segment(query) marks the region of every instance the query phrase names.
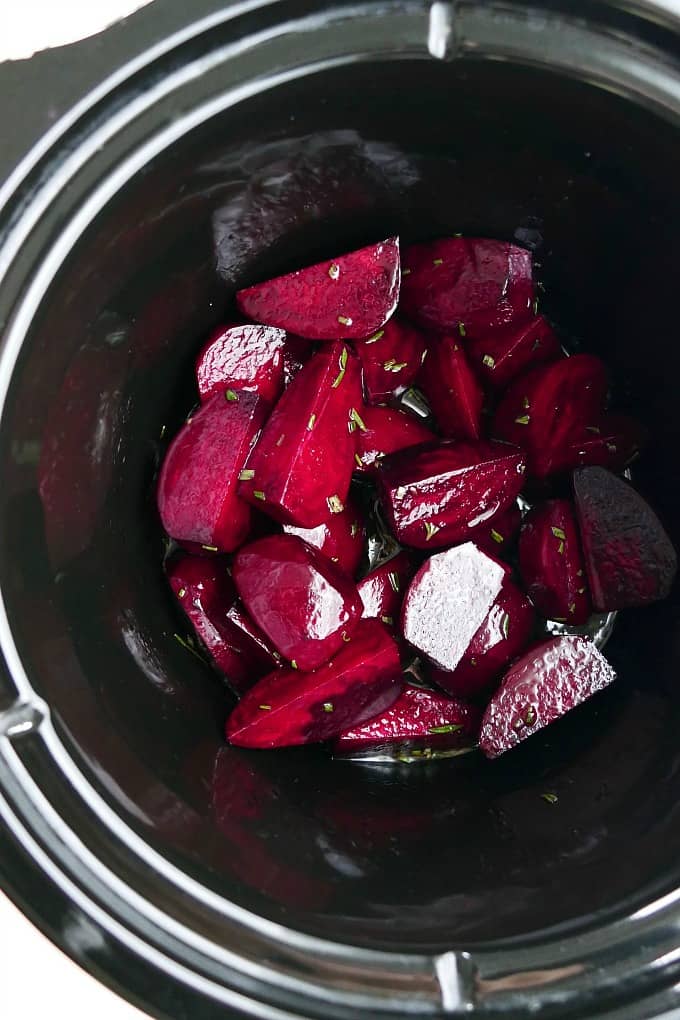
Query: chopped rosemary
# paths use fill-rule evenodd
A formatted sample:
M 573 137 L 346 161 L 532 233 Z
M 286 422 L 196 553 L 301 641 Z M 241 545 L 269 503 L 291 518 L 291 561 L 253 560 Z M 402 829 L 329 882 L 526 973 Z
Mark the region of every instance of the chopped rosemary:
M 550 528 L 553 536 L 559 539 L 564 540 L 566 539 L 566 535 L 563 529 L 554 526 Z
M 255 473 L 253 469 L 243 469 L 238 476 L 239 480 L 253 480 Z
M 366 431 L 366 427 L 364 422 L 359 414 L 354 407 L 350 412 L 350 424 L 354 426 L 349 430 L 354 432 L 354 428 L 358 427 L 362 431 Z
M 359 468 L 361 468 L 364 466 L 363 463 L 361 456 L 357 453 L 355 453 L 354 458 L 356 463 Z
M 186 594 L 186 588 L 182 587 L 183 588 L 180 588 L 177 594 L 180 599 L 184 598 Z
M 540 796 L 547 803 L 552 805 L 558 803 L 558 797 L 555 793 L 551 792 L 543 792 Z
M 528 425 L 530 421 L 530 415 L 523 415 L 515 418 L 515 423 L 523 425 Z
M 384 615 L 380 617 L 380 618 L 383 623 L 387 625 L 393 625 L 394 621 L 392 616 L 386 615 Z
M 440 530 L 440 527 L 428 521 L 424 523 L 426 534 L 426 541 L 430 541 L 433 536 Z
M 297 670 L 298 668 L 298 666 L 296 660 L 291 660 L 290 664 L 293 669 Z
M 352 317 L 342 316 L 338 316 L 337 319 L 340 324 L 346 326 L 351 326 L 353 322 Z
M 383 363 L 384 370 L 395 374 L 399 372 L 408 365 L 408 362 L 398 362 L 394 359 L 389 359 Z
M 502 622 L 501 627 L 503 631 L 504 637 L 507 639 L 509 635 L 510 618 L 508 613 L 505 613 Z
M 345 643 L 349 643 L 350 639 L 350 637 L 347 633 L 346 631 L 342 631 L 341 638 L 342 636 L 342 641 Z
M 459 731 L 463 728 L 461 724 L 443 724 L 445 725 L 435 726 L 428 729 L 428 734 L 432 735 L 454 733 Z
M 495 368 L 495 360 L 492 356 L 488 354 L 483 357 L 482 361 L 485 366 L 491 368 Z
M 315 413 L 312 413 L 309 418 L 307 425 L 307 430 L 312 431 L 316 422 L 317 416 Z
M 425 363 L 424 362 L 428 353 L 428 349 L 426 348 L 423 352 L 421 356 L 421 365 Z
M 339 364 L 340 370 L 337 377 L 332 384 L 332 388 L 338 388 L 344 378 L 347 364 L 348 357 L 346 348 L 344 347 L 339 359 Z
M 573 602 L 569 605 L 568 610 L 569 608 L 569 613 L 571 614 L 575 613 L 576 609 L 576 604 L 577 603 Z
M 335 263 L 331 263 L 331 264 L 328 270 L 328 276 L 333 280 L 337 280 L 340 275 L 340 267 Z
M 458 324 L 458 328 L 459 334 L 462 338 L 466 337 L 466 329 L 464 323 L 462 323 L 462 322 Z
M 344 510 L 344 505 L 338 495 L 333 495 L 327 498 L 327 504 L 331 513 L 335 514 L 340 513 Z
M 530 401 L 529 401 L 528 397 L 524 396 L 523 401 L 523 405 L 524 409 L 529 409 L 530 405 Z
M 202 655 L 198 652 L 193 643 L 193 639 L 189 638 L 184 638 L 180 635 L 174 632 L 173 636 L 178 643 L 186 650 L 192 654 L 201 662 L 205 664 L 205 660 Z
M 595 426 L 587 426 L 586 425 L 585 430 L 593 434 L 600 435 L 601 431 L 599 427 Z
M 563 555 L 565 547 L 565 543 L 564 540 L 560 540 L 557 548 L 558 554 Z
M 271 709 L 271 705 L 267 704 L 259 704 L 258 708 L 263 711 L 270 711 Z
M 366 344 L 371 344 L 376 342 L 382 338 L 384 334 L 385 330 L 378 330 L 375 334 L 364 342 Z
M 278 439 L 276 442 L 276 446 L 279 447 L 282 445 L 285 438 L 285 434 L 282 434 Z
M 266 499 L 265 494 L 262 490 L 254 490 L 253 493 L 254 498 L 263 501 Z
M 410 274 L 412 270 L 409 268 L 403 268 L 402 271 L 402 276 L 406 276 Z
M 434 266 L 438 266 L 443 264 L 443 259 L 439 258 L 433 260 L 433 264 Z
M 239 398 L 238 394 L 235 390 L 231 389 L 227 389 L 225 392 L 225 399 L 229 402 L 238 402 Z
M 323 703 L 323 711 L 326 713 L 332 713 L 334 710 L 334 706 L 332 702 L 327 702 Z
M 496 530 L 492 528 L 490 533 L 492 538 L 496 543 L 501 544 L 503 543 L 504 539 L 503 535 Z
M 356 537 L 359 531 L 359 526 L 358 522 L 354 521 L 351 526 L 350 533 L 352 538 Z
M 200 546 L 205 550 L 211 552 L 216 552 L 218 551 L 218 547 L 213 545 L 202 544 L 204 545 Z
M 398 574 L 395 572 L 389 572 L 388 577 L 390 584 L 394 592 L 399 592 L 400 589 L 399 578 Z
M 527 709 L 524 716 L 524 721 L 525 725 L 529 726 L 533 726 L 536 722 L 537 716 L 535 708 L 531 704 Z

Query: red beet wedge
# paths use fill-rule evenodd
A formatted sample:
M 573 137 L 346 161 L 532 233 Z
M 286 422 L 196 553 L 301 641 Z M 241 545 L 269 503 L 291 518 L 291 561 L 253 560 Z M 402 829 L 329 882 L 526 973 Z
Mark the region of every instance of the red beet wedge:
M 357 588 L 362 601 L 364 618 L 378 618 L 385 624 L 391 627 L 398 623 L 400 608 L 408 582 L 412 574 L 412 561 L 408 553 L 402 551 L 381 565 L 375 568 L 358 583 Z
M 525 459 L 522 451 L 506 444 L 488 441 L 444 441 L 394 454 L 382 460 L 379 481 L 384 508 L 394 533 L 403 544 L 421 548 L 436 548 L 467 540 L 470 532 L 510 506 L 520 491 L 524 480 Z
M 196 375 L 200 397 L 203 403 L 217 392 L 223 392 L 229 388 L 254 392 L 271 404 L 277 400 L 283 389 L 284 354 L 285 332 L 272 327 L 259 325 L 238 325 L 216 329 L 196 361 Z
M 601 611 L 610 611 L 643 605 L 665 598 L 670 592 L 677 568 L 676 552 L 660 521 L 649 505 L 628 483 L 601 467 L 586 467 L 574 472 L 573 480 L 576 508 L 587 572 L 594 606 Z
M 426 351 L 426 340 L 422 333 L 414 327 L 394 317 L 372 336 L 362 342 L 356 344 L 357 353 L 362 363 L 364 388 L 367 401 L 374 403 L 384 402 L 398 395 L 412 385 L 421 367 L 422 359 Z
M 591 640 L 580 636 L 565 636 L 550 640 L 531 650 L 510 669 L 501 686 L 489 703 L 483 717 L 479 746 L 488 758 L 495 758 L 562 716 L 611 683 L 615 678 L 614 670 Z
M 479 548 L 495 556 L 503 556 L 512 544 L 515 537 L 519 531 L 522 519 L 521 511 L 515 502 L 507 509 L 476 526 L 469 529 L 468 536 Z
M 176 556 L 166 564 L 168 581 L 179 603 L 191 622 L 196 633 L 218 667 L 225 675 L 230 685 L 238 695 L 242 694 L 262 676 L 276 667 L 280 657 L 263 634 L 250 619 L 238 599 L 236 591 L 223 561 L 202 559 L 184 555 Z
M 560 344 L 555 334 L 543 316 L 536 316 L 529 320 L 501 330 L 491 331 L 485 336 L 470 341 L 465 345 L 470 360 L 482 381 L 496 390 L 503 389 L 518 376 L 538 365 L 558 360 L 564 356 Z
M 470 542 L 428 558 L 411 582 L 404 598 L 401 615 L 402 632 L 406 640 L 438 667 L 451 672 L 456 669 L 499 594 L 506 576 L 505 568 L 484 553 Z
M 252 441 L 264 422 L 269 405 L 255 393 L 228 390 L 214 396 L 195 413 L 181 429 L 168 448 L 160 473 L 157 490 L 157 503 L 163 525 L 168 534 L 179 541 L 193 542 L 228 552 L 238 547 L 248 535 L 251 518 L 250 507 L 237 494 L 238 479 L 250 451 Z
M 364 339 L 383 327 L 396 308 L 400 287 L 400 262 L 398 237 L 391 237 L 382 242 L 239 291 L 237 295 L 238 307 L 245 317 L 285 330 L 311 340 Z
M 366 533 L 365 524 L 362 513 L 350 494 L 341 513 L 330 514 L 324 523 L 310 529 L 298 528 L 292 525 L 284 525 L 284 533 L 296 535 L 310 545 L 319 550 L 348 575 L 355 575 L 363 556 Z
M 313 349 L 313 344 L 308 340 L 287 334 L 283 355 L 283 365 L 284 387 L 287 387 L 303 366 L 310 357 Z
M 390 708 L 379 716 L 345 730 L 337 737 L 333 745 L 333 755 L 340 756 L 384 753 L 390 757 L 418 757 L 426 759 L 442 753 L 460 751 L 471 747 L 478 733 L 481 713 L 475 706 L 420 688 L 407 686 Z
M 621 471 L 635 460 L 647 440 L 647 433 L 643 426 L 633 419 L 623 415 L 613 414 L 606 414 L 592 424 L 588 424 L 579 432 L 566 450 L 563 462 L 566 470 L 581 466 L 601 466 L 616 472 Z
M 457 336 L 444 336 L 432 341 L 420 373 L 418 382 L 429 403 L 435 418 L 443 434 L 449 438 L 474 439 L 480 438 L 483 392 L 474 374 Z
M 527 451 L 528 472 L 539 479 L 567 468 L 565 453 L 582 433 L 584 426 L 600 417 L 607 391 L 607 379 L 604 365 L 600 359 L 592 355 L 580 354 L 557 362 L 537 368 L 514 382 L 503 398 L 496 412 L 493 425 L 493 433 L 496 437 L 518 445 Z
M 398 647 L 381 623 L 375 620 L 364 620 L 357 627 L 353 640 L 329 662 L 313 673 L 304 674 L 292 669 L 273 672 L 260 680 L 239 703 L 228 719 L 226 736 L 233 745 L 255 748 L 270 748 L 296 745 L 328 740 L 347 728 L 385 711 L 398 698 L 402 685 Z
M 232 569 L 234 581 L 247 610 L 275 647 L 294 666 L 304 671 L 316 669 L 350 641 L 363 611 L 361 600 L 350 577 L 338 569 L 328 558 L 296 536 L 283 534 L 265 538 L 242 548 L 235 556 Z
M 454 672 L 435 669 L 430 672 L 431 679 L 451 695 L 466 698 L 475 698 L 486 693 L 500 678 L 501 673 L 508 663 L 524 650 L 530 639 L 534 622 L 534 611 L 532 605 L 519 588 L 507 579 L 482 624 L 472 639 Z
M 546 618 L 576 625 L 585 624 L 592 612 L 592 608 L 581 545 L 572 503 L 565 499 L 554 499 L 541 504 L 530 511 L 523 521 L 519 544 L 519 566 L 524 585 L 537 610 Z
M 364 406 L 359 415 L 355 415 L 357 449 L 355 456 L 355 467 L 357 471 L 375 474 L 380 462 L 387 454 L 434 440 L 434 434 L 415 417 L 409 413 L 385 407 L 376 407 Z
M 355 409 L 362 406 L 359 360 L 344 343 L 338 342 L 326 346 L 309 361 L 291 383 L 275 407 L 241 477 L 238 494 L 279 521 L 305 528 L 315 527 L 325 522 L 332 513 L 342 513 L 355 463 Z
M 504 241 L 475 238 L 447 238 L 424 244 L 412 245 L 403 254 L 403 277 L 400 307 L 406 317 L 424 327 L 446 333 L 459 332 L 461 336 L 478 337 L 488 332 L 528 318 L 532 313 L 534 298 L 531 253 Z

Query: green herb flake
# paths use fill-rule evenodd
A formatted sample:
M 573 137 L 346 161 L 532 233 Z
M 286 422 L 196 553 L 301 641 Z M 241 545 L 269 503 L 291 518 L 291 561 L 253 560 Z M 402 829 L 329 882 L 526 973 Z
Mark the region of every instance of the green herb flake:
M 307 425 L 307 430 L 312 432 L 318 416 L 314 413 L 312 413 L 309 418 Z
M 566 623 L 567 622 L 566 618 L 558 617 L 553 617 L 554 622 L 562 623 Z
M 534 300 L 533 305 L 533 311 L 534 315 L 538 315 L 539 302 L 538 297 Z
M 204 545 L 200 546 L 205 550 L 211 552 L 216 552 L 218 551 L 218 547 L 213 545 L 202 544 Z
M 338 323 L 344 326 L 352 326 L 353 321 L 351 317 L 343 316 L 338 316 L 337 319 Z
M 186 594 L 186 588 L 182 587 L 178 592 L 177 594 L 180 599 L 184 598 Z
M 559 538 L 557 539 L 565 540 L 566 538 L 565 532 L 561 528 L 553 526 L 551 527 L 551 531 L 554 537 Z
M 339 561 L 339 557 L 335 556 L 336 557 L 331 557 L 331 562 L 338 563 Z
M 290 665 L 293 669 L 297 670 L 298 668 L 298 666 L 296 660 L 291 660 Z
M 508 638 L 509 634 L 510 618 L 508 613 L 505 613 L 501 624 L 501 628 L 506 639 Z
M 341 638 L 342 636 L 342 641 L 345 643 L 349 643 L 351 639 L 350 640 L 350 635 L 348 635 L 346 631 L 342 631 Z
M 229 402 L 238 402 L 239 398 L 238 394 L 235 390 L 231 389 L 227 389 L 225 392 L 225 399 Z
M 399 372 L 408 365 L 408 362 L 398 362 L 394 359 L 389 359 L 383 363 L 383 369 L 394 374 Z
M 266 499 L 265 494 L 262 490 L 254 490 L 253 493 L 254 498 L 263 501 Z
M 271 711 L 271 705 L 267 704 L 259 704 L 258 708 L 263 711 Z
M 537 351 L 541 344 L 541 339 L 536 339 L 532 347 L 532 352 Z
M 398 593 L 400 589 L 399 577 L 396 572 L 388 572 L 388 578 L 393 591 Z
M 426 358 L 428 353 L 428 349 L 426 348 L 423 352 L 421 356 L 421 365 L 425 363 L 424 362 Z
M 336 514 L 341 513 L 344 509 L 344 505 L 338 495 L 333 495 L 328 497 L 326 501 L 330 511 L 332 514 Z
M 278 439 L 276 442 L 276 446 L 280 448 L 283 443 L 285 438 L 285 434 L 282 434 Z
M 254 477 L 255 473 L 253 469 L 243 469 L 239 474 L 238 478 L 243 481 L 252 480 Z
M 595 426 L 586 426 L 585 431 L 589 432 L 596 435 L 600 435 L 601 431 L 599 427 Z
M 459 334 L 462 338 L 466 338 L 466 329 L 464 323 L 462 323 L 462 322 L 458 324 L 458 328 Z
M 490 533 L 492 538 L 496 543 L 501 544 L 504 542 L 504 538 L 502 534 L 501 534 L 496 530 L 492 528 Z
M 463 234 L 461 233 L 454 233 L 453 237 L 456 239 L 459 239 L 463 237 Z
M 338 264 L 333 262 L 329 267 L 328 271 L 328 275 L 332 281 L 338 280 L 340 275 L 340 268 Z
M 577 589 L 577 593 L 580 595 L 584 594 L 586 590 L 585 587 L 584 587 Z
M 458 732 L 463 728 L 462 724 L 443 724 L 445 725 L 435 726 L 428 729 L 428 734 L 433 735 L 445 734 Z
M 172 637 L 187 651 L 194 655 L 199 661 L 205 664 L 204 658 L 199 653 L 194 646 L 193 639 L 189 637 L 185 638 L 175 632 Z
M 350 422 L 353 423 L 354 427 L 358 427 L 362 431 L 366 431 L 366 427 L 364 422 L 359 414 L 355 408 L 352 408 L 350 412 Z M 349 430 L 353 432 L 353 429 Z
M 271 654 L 275 660 L 280 662 L 283 659 L 278 651 L 272 650 Z
M 391 626 L 395 623 L 392 616 L 385 615 L 380 617 L 381 621 L 385 624 Z
M 439 526 L 436 525 L 428 521 L 424 523 L 426 535 L 426 541 L 430 541 L 439 530 L 441 530 Z
M 564 554 L 565 544 L 564 540 L 560 540 L 557 549 L 558 554 L 562 555 Z
M 487 367 L 493 369 L 495 366 L 495 359 L 491 355 L 485 354 L 481 362 Z
M 577 571 L 577 575 L 578 577 L 582 577 L 583 575 L 583 570 L 582 568 Z
M 577 603 L 573 602 L 569 605 L 568 609 L 570 614 L 574 614 L 576 610 L 576 604 Z
M 529 401 L 528 397 L 525 396 L 523 399 L 523 408 L 525 409 L 529 409 L 530 405 L 530 401 Z
M 531 704 L 527 709 L 524 715 L 523 720 L 525 725 L 529 726 L 533 726 L 537 720 L 537 716 L 535 708 Z
M 366 344 L 371 344 L 376 342 L 382 338 L 384 334 L 385 330 L 378 330 L 375 334 L 364 342 Z
M 523 415 L 515 418 L 515 423 L 523 425 L 528 425 L 530 421 L 530 415 Z
M 471 665 L 474 667 L 476 667 L 477 663 L 477 659 L 474 657 L 472 657 L 470 661 Z
M 355 453 L 354 458 L 358 468 L 362 468 L 364 465 L 361 456 L 357 453 Z
M 411 274 L 412 270 L 409 268 L 403 268 L 402 271 L 402 276 L 407 276 Z
M 347 365 L 348 357 L 347 348 L 343 348 L 342 352 L 339 358 L 339 366 L 340 370 L 338 375 L 332 384 L 332 388 L 338 388 L 344 378 Z
M 359 526 L 358 522 L 354 521 L 351 526 L 350 531 L 351 537 L 354 538 L 356 537 L 359 531 Z
M 433 260 L 433 264 L 434 266 L 438 266 L 442 265 L 444 260 L 440 258 L 438 258 Z
M 547 803 L 553 805 L 557 803 L 559 798 L 555 793 L 551 792 L 544 792 L 539 796 Z
M 617 448 L 615 444 L 613 443 L 607 443 L 606 446 L 607 451 L 611 454 L 616 454 L 617 452 Z
M 326 713 L 332 713 L 334 710 L 334 706 L 332 702 L 327 702 L 323 703 L 323 711 Z

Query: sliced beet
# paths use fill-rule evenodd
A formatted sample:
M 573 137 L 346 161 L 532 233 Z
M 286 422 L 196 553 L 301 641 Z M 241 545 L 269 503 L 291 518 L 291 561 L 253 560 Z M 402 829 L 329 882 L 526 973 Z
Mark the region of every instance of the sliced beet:
M 605 415 L 584 427 L 576 436 L 565 451 L 562 463 L 564 471 L 583 466 L 601 466 L 616 472 L 621 471 L 634 461 L 647 441 L 647 430 L 636 420 L 626 416 L 612 413 Z
M 355 470 L 372 474 L 376 472 L 380 461 L 388 454 L 433 440 L 434 434 L 414 416 L 406 412 L 380 406 L 376 407 L 365 406 L 358 417 L 355 416 L 357 448 L 355 458 Z
M 401 551 L 381 565 L 373 569 L 358 583 L 357 587 L 363 606 L 363 618 L 379 618 L 385 625 L 392 627 L 399 622 L 399 612 L 406 588 L 413 571 L 412 559 L 407 552 Z
M 403 253 L 403 275 L 400 308 L 408 318 L 424 327 L 446 333 L 459 332 L 461 336 L 478 337 L 489 331 L 529 318 L 533 310 L 534 294 L 531 253 L 507 242 L 489 239 L 460 237 L 409 246 Z
M 482 712 L 474 706 L 418 687 L 406 686 L 393 705 L 380 715 L 345 730 L 334 740 L 333 753 L 338 756 L 372 751 L 389 750 L 400 752 L 406 757 L 419 750 L 424 757 L 429 757 L 428 752 L 460 749 L 471 746 L 477 735 Z
M 593 611 L 574 509 L 570 501 L 565 499 L 553 499 L 538 505 L 527 514 L 522 524 L 519 546 L 519 568 L 526 590 L 539 612 L 546 618 L 576 625 L 585 623 Z
M 480 746 L 486 757 L 495 758 L 574 708 L 611 683 L 616 678 L 614 670 L 592 641 L 584 637 L 572 635 L 552 639 L 526 653 L 508 672 L 501 686 L 487 706 L 481 726 Z
M 343 512 L 355 463 L 355 409 L 362 406 L 359 360 L 344 343 L 328 344 L 308 362 L 291 383 L 275 407 L 241 476 L 239 495 L 281 522 L 305 528 L 315 527 L 326 521 L 330 514 Z
M 271 405 L 276 401 L 283 389 L 284 354 L 286 334 L 283 330 L 268 326 L 245 324 L 218 328 L 212 335 L 199 355 L 196 364 L 196 375 L 199 393 L 203 403 L 217 392 L 222 393 L 229 388 L 254 392 Z
M 244 316 L 285 330 L 311 340 L 364 339 L 383 327 L 395 310 L 399 298 L 400 282 L 399 238 L 393 237 L 384 241 L 237 292 L 237 304 Z
M 483 622 L 473 637 L 458 665 L 453 672 L 435 669 L 430 673 L 431 679 L 451 695 L 464 698 L 475 698 L 487 692 L 500 677 L 502 671 L 507 664 L 525 649 L 530 639 L 535 617 L 532 605 L 520 589 L 506 578 L 500 591 Z
M 264 635 L 248 616 L 241 603 L 223 560 L 198 559 L 187 555 L 177 555 L 166 563 L 166 571 L 169 583 L 180 605 L 191 622 L 196 633 L 219 669 L 224 673 L 230 685 L 240 696 L 261 677 L 276 667 L 280 657 Z
M 496 514 L 489 519 L 470 529 L 468 533 L 469 540 L 473 542 L 484 551 L 496 556 L 503 556 L 511 545 L 520 528 L 522 516 L 519 506 L 515 503 L 508 508 Z
M 511 506 L 522 487 L 524 479 L 525 459 L 522 451 L 507 444 L 489 441 L 443 441 L 394 454 L 380 462 L 379 483 L 384 507 L 394 533 L 401 543 L 419 548 L 436 548 L 467 540 L 471 530 Z
M 362 559 L 366 534 L 365 522 L 362 512 L 350 494 L 341 513 L 329 514 L 327 521 L 314 528 L 298 528 L 292 525 L 284 525 L 284 533 L 296 535 L 311 546 L 318 549 L 347 574 L 354 577 Z
M 665 598 L 670 592 L 677 569 L 677 555 L 672 543 L 652 508 L 628 483 L 602 467 L 585 467 L 574 472 L 573 481 L 577 516 L 593 604 L 598 611 L 612 611 L 646 604 Z
M 466 350 L 470 360 L 482 381 L 495 390 L 503 389 L 513 380 L 536 366 L 561 359 L 563 354 L 559 341 L 545 318 L 539 315 L 513 326 L 489 332 L 486 336 L 466 342 Z
M 361 616 L 363 606 L 352 579 L 320 552 L 293 535 L 280 534 L 267 537 L 242 548 L 233 559 L 232 574 L 238 591 L 249 613 L 280 653 L 296 667 L 304 671 L 316 669 L 349 642 Z
M 364 388 L 367 402 L 381 403 L 399 395 L 412 385 L 421 367 L 421 363 L 426 350 L 426 340 L 420 330 L 400 319 L 393 318 L 372 336 L 356 344 L 356 350 L 362 364 Z
M 469 542 L 430 557 L 417 572 L 410 584 L 403 601 L 401 616 L 402 632 L 406 640 L 438 667 L 451 672 L 456 669 L 499 594 L 506 576 L 505 568 L 481 551 L 473 543 Z
M 445 437 L 477 440 L 481 433 L 481 418 L 484 395 L 471 367 L 457 334 L 439 337 L 432 340 L 419 376 L 418 382 L 429 403 L 437 423 Z
M 157 490 L 157 503 L 163 526 L 169 535 L 179 541 L 193 542 L 227 552 L 232 551 L 242 543 L 248 534 L 251 518 L 250 506 L 237 495 L 238 478 L 243 469 L 254 438 L 262 426 L 268 409 L 268 404 L 255 393 L 228 390 L 217 394 L 200 407 L 181 429 L 168 448 L 160 473 Z
M 584 426 L 600 417 L 607 392 L 606 368 L 600 359 L 592 355 L 580 354 L 535 369 L 513 383 L 501 401 L 494 418 L 493 433 L 496 437 L 520 446 L 526 450 L 529 473 L 540 479 L 565 468 L 565 452 L 582 432 Z
M 313 673 L 301 673 L 293 669 L 274 672 L 260 680 L 237 705 L 227 721 L 227 737 L 233 745 L 256 748 L 271 748 L 323 741 L 384 711 L 397 699 L 402 688 L 401 668 L 397 646 L 383 625 L 375 620 L 363 620 L 358 626 L 351 641 L 335 657 Z

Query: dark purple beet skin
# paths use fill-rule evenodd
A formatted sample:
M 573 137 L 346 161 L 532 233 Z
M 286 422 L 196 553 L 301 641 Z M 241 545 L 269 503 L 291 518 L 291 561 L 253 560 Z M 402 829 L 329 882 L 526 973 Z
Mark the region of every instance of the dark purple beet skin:
M 237 292 L 237 304 L 244 317 L 285 330 L 311 340 L 358 340 L 367 338 L 383 327 L 396 308 L 400 289 L 399 238 L 393 237 L 384 241 Z
M 576 625 L 585 624 L 592 612 L 592 607 L 582 551 L 573 506 L 568 499 L 557 499 L 547 501 L 535 507 L 526 516 L 522 524 L 519 545 L 519 568 L 524 585 L 538 612 L 546 618 Z
M 466 351 L 472 364 L 483 383 L 497 391 L 504 388 L 517 377 L 541 364 L 558 360 L 564 356 L 559 342 L 554 332 L 543 316 L 535 316 L 529 320 L 501 330 L 495 330 L 477 339 L 472 339 L 466 343 Z
M 247 610 L 280 654 L 299 670 L 306 671 L 317 669 L 350 641 L 362 613 L 363 606 L 352 579 L 320 552 L 293 535 L 280 534 L 267 537 L 244 547 L 235 555 L 232 568 L 234 582 Z
M 480 736 L 480 748 L 488 758 L 495 758 L 562 716 L 610 684 L 615 678 L 614 670 L 590 639 L 572 635 L 552 639 L 526 653 L 508 672 L 501 686 L 489 703 L 483 717 Z
M 241 476 L 238 495 L 280 522 L 310 529 L 324 523 L 331 514 L 343 511 L 356 461 L 355 423 L 353 415 L 363 404 L 359 361 L 348 346 L 341 342 L 326 345 L 310 359 L 289 385 L 270 416 Z
M 355 456 L 355 471 L 375 475 L 382 459 L 388 454 L 434 440 L 434 434 L 414 416 L 406 412 L 380 406 L 374 407 L 364 406 L 357 420 L 355 416 L 357 449 Z
M 645 605 L 664 598 L 669 594 L 677 571 L 677 555 L 672 543 L 652 508 L 628 483 L 602 467 L 585 467 L 574 472 L 573 481 L 576 510 L 586 567 L 594 606 L 601 611 L 610 611 Z
M 199 355 L 196 364 L 196 376 L 200 398 L 203 403 L 216 393 L 229 389 L 253 391 L 270 404 L 274 403 L 282 393 L 284 382 L 284 347 L 287 334 L 283 331 L 269 326 L 243 324 L 218 328 L 212 335 Z
M 276 671 L 261 679 L 237 705 L 227 721 L 227 738 L 234 745 L 253 748 L 275 748 L 323 741 L 384 711 L 397 699 L 402 688 L 401 669 L 397 644 L 378 620 L 363 620 L 357 627 L 352 641 L 331 660 L 313 673 L 303 674 L 293 669 Z
M 393 627 L 398 624 L 401 605 L 408 582 L 413 572 L 412 558 L 406 551 L 401 551 L 384 563 L 375 568 L 358 583 L 357 589 L 363 605 L 363 618 L 379 618 L 386 626 Z
M 187 541 L 229 552 L 237 548 L 247 537 L 251 520 L 251 509 L 237 494 L 238 477 L 243 469 L 254 438 L 263 425 L 269 405 L 254 393 L 227 390 L 214 396 L 197 410 L 171 442 L 161 468 L 157 489 L 157 505 L 164 528 L 169 535 L 179 541 Z
M 492 432 L 495 437 L 520 446 L 526 451 L 528 473 L 540 479 L 574 466 L 566 454 L 573 449 L 574 440 L 581 436 L 583 427 L 601 416 L 607 392 L 606 368 L 599 358 L 586 354 L 579 354 L 554 363 L 541 366 L 516 380 L 503 397 L 495 413 Z
M 416 573 L 405 594 L 401 614 L 402 633 L 407 641 L 439 668 L 452 672 L 456 669 L 499 594 L 506 577 L 506 568 L 485 554 L 472 543 L 467 543 L 429 557 Z
M 534 298 L 531 253 L 504 241 L 479 238 L 445 238 L 436 241 L 409 246 L 402 255 L 403 275 L 400 308 L 405 316 L 425 328 L 472 338 L 482 336 L 490 330 L 501 328 L 528 318 L 532 314 Z
M 465 698 L 476 698 L 487 693 L 500 680 L 503 668 L 525 649 L 531 637 L 535 616 L 533 607 L 522 591 L 506 578 L 500 592 L 490 609 L 484 621 L 475 634 L 455 670 L 450 672 L 434 668 L 430 674 L 431 679 L 450 695 Z
M 426 350 L 426 339 L 420 331 L 409 323 L 393 318 L 372 336 L 361 342 L 356 342 L 356 350 L 362 364 L 364 389 L 367 402 L 372 403 L 386 402 L 412 385 L 421 367 L 421 362 Z
M 319 550 L 348 575 L 355 576 L 363 557 L 366 532 L 364 516 L 350 493 L 341 512 L 336 514 L 330 514 L 325 522 L 312 529 L 298 528 L 292 525 L 283 525 L 284 533 L 296 535 L 308 544 Z
M 224 561 L 201 559 L 186 555 L 177 555 L 166 563 L 166 572 L 169 584 L 179 603 L 192 624 L 195 631 L 216 665 L 224 674 L 235 693 L 241 695 L 261 677 L 276 667 L 280 657 L 264 635 L 248 616 L 240 602 Z
M 417 687 L 406 686 L 392 706 L 380 715 L 345 730 L 333 742 L 333 755 L 340 756 L 383 748 L 387 745 L 400 745 L 406 753 L 418 750 L 422 752 L 460 749 L 471 746 L 477 735 L 482 713 L 477 707 L 443 695 Z
M 483 391 L 473 372 L 457 334 L 432 338 L 418 378 L 418 384 L 428 400 L 436 421 L 443 434 L 448 437 L 474 440 L 480 437 L 483 400 Z
M 379 475 L 379 486 L 384 507 L 393 532 L 401 543 L 418 548 L 437 548 L 466 540 L 470 535 L 471 529 L 490 521 L 491 517 L 508 509 L 517 496 L 524 482 L 525 459 L 522 450 L 506 444 L 489 441 L 443 441 L 394 454 L 382 460 Z

